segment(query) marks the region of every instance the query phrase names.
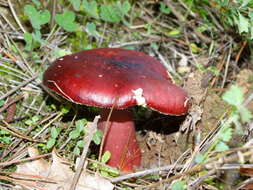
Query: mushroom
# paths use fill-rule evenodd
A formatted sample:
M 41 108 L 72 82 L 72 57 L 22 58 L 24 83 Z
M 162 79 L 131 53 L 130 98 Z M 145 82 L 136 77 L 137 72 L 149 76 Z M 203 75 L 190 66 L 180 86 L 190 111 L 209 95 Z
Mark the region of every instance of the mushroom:
M 108 165 L 116 167 L 122 171 L 129 172 L 133 171 L 134 167 L 140 166 L 141 162 L 141 154 L 140 149 L 137 143 L 134 124 L 131 111 L 127 107 L 138 105 L 145 106 L 164 114 L 171 115 L 182 115 L 186 114 L 190 106 L 189 100 L 185 91 L 173 83 L 165 67 L 157 60 L 143 53 L 131 50 L 108 48 L 98 48 L 100 49 L 87 50 L 60 58 L 51 64 L 44 74 L 43 85 L 70 101 L 75 103 L 104 108 L 101 112 L 102 117 L 98 126 L 101 130 L 105 131 L 106 120 L 110 111 L 109 107 L 113 109 L 110 119 L 103 149 L 103 152 L 110 151 L 111 155 Z

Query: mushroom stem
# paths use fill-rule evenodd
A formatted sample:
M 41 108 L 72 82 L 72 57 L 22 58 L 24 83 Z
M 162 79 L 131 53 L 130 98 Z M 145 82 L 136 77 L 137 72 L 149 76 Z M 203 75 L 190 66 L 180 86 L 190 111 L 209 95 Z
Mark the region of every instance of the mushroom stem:
M 101 119 L 97 127 L 103 131 L 103 132 L 107 131 L 104 143 L 103 152 L 108 151 L 111 153 L 111 157 L 107 164 L 112 167 L 115 167 L 124 172 L 133 172 L 134 166 L 138 167 L 141 163 L 141 154 L 139 146 L 136 139 L 135 129 L 132 112 L 128 110 L 113 110 L 110 119 L 108 123 L 108 128 L 106 131 L 106 123 L 110 110 L 104 108 L 101 112 Z

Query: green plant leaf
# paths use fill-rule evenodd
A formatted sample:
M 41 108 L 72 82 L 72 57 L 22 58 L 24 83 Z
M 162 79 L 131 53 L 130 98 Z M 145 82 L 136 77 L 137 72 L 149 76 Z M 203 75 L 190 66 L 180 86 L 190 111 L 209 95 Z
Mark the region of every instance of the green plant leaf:
M 185 182 L 181 181 L 182 180 L 178 180 L 174 182 L 173 182 L 171 186 L 171 190 L 186 190 L 186 186 Z
M 0 100 L 0 107 L 4 105 L 5 104 L 4 100 Z
M 244 99 L 242 90 L 237 86 L 236 85 L 232 85 L 229 90 L 224 93 L 222 97 L 223 100 L 232 105 L 237 106 L 235 107 L 241 106 L 242 102 L 243 104 Z
M 101 130 L 97 130 L 94 134 L 92 139 L 95 144 L 98 145 L 100 144 L 103 136 L 103 132 Z
M 31 33 L 26 33 L 28 32 L 24 33 L 24 38 L 26 45 L 25 46 L 25 50 L 30 51 L 32 50 L 32 46 L 33 38 Z
M 11 144 L 12 140 L 13 139 L 9 136 L 5 136 L 1 138 L 1 142 L 4 144 Z
M 229 148 L 224 142 L 220 142 L 216 145 L 215 149 L 218 151 L 222 151 L 220 152 L 225 151 L 229 150 Z
M 191 43 L 190 46 L 192 53 L 196 53 L 194 54 L 199 53 L 199 49 L 197 45 L 195 43 Z
M 244 106 L 240 106 L 239 111 L 241 118 L 243 123 L 249 122 L 252 118 L 252 113 L 245 107 Z
M 253 25 L 250 29 L 250 38 L 252 41 L 253 37 Z M 252 20 L 252 22 L 253 22 L 253 21 Z
M 98 9 L 97 2 L 94 0 L 93 0 L 89 2 L 86 0 L 84 0 L 83 3 L 84 11 L 90 16 L 96 18 L 94 19 L 99 19 Z
M 105 166 L 101 166 L 100 169 L 101 175 L 105 177 L 114 177 L 119 176 L 119 171 L 113 168 L 112 168 Z
M 168 35 L 169 35 L 173 37 L 180 35 L 181 31 L 177 29 L 174 29 L 170 31 L 169 30 Z
M 251 11 L 251 13 L 250 11 L 248 15 L 252 23 L 253 21 L 253 11 Z
M 70 111 L 71 107 L 71 105 L 67 103 L 68 104 L 65 104 L 61 105 L 60 110 L 60 111 L 62 114 L 66 114 Z
M 160 12 L 164 13 L 165 14 L 169 14 L 171 11 L 171 9 L 167 7 L 165 3 L 164 2 L 160 2 Z
M 29 126 L 33 124 L 32 120 L 29 119 L 25 121 L 25 124 Z
M 71 11 L 66 10 L 61 14 L 56 14 L 55 19 L 56 23 L 60 26 L 64 28 L 64 30 L 69 31 L 67 32 L 72 32 L 76 31 L 79 25 L 75 22 L 75 13 Z
M 32 0 L 32 2 L 37 6 L 35 7 L 40 7 L 41 6 L 41 2 L 38 0 Z
M 107 22 L 117 23 L 121 21 L 121 17 L 119 13 L 119 9 L 114 9 L 116 8 L 111 5 L 101 5 L 100 8 L 100 15 L 102 19 L 103 20 Z
M 69 137 L 72 139 L 75 139 L 79 137 L 80 135 L 80 131 L 76 129 L 72 131 L 69 133 Z
M 80 140 L 77 142 L 77 146 L 81 148 L 83 148 L 85 144 L 86 143 L 82 140 Z
M 35 123 L 40 119 L 39 116 L 36 115 L 32 117 L 32 121 Z
M 239 12 L 238 13 L 239 17 L 238 18 L 237 24 L 238 24 L 239 33 L 242 34 L 243 32 L 248 33 L 250 24 L 248 19 L 245 17 Z
M 123 16 L 127 15 L 131 8 L 131 3 L 130 5 L 129 1 L 124 1 L 124 2 L 122 5 L 120 1 L 117 2 L 118 7 L 120 10 L 122 14 L 122 16 Z
M 28 17 L 33 27 L 34 28 L 40 30 L 41 26 L 42 25 L 48 23 L 50 19 L 50 12 L 47 10 L 41 11 L 37 11 L 37 10 L 34 6 L 30 5 L 25 5 L 24 10 L 25 13 Z
M 96 25 L 92 22 L 87 22 L 86 26 L 86 30 L 88 34 L 95 37 L 99 37 L 99 34 L 96 30 Z
M 75 11 L 79 11 L 80 9 L 81 4 L 81 0 L 69 0 L 73 7 Z
M 243 0 L 241 5 L 240 8 L 248 5 L 248 3 L 252 1 L 253 0 Z
M 76 130 L 80 131 L 79 132 L 79 133 L 84 132 L 84 127 L 87 123 L 87 120 L 85 119 L 82 119 L 78 120 L 75 122 Z
M 73 151 L 75 155 L 80 155 L 80 151 L 79 147 L 76 146 L 74 149 L 74 151 Z
M 55 144 L 56 143 L 56 139 L 54 138 L 49 138 L 47 142 L 46 148 L 49 149 L 51 149 Z
M 225 126 L 223 130 L 221 132 L 219 136 L 222 141 L 227 142 L 231 140 L 232 136 L 232 132 L 233 132 L 232 128 Z
M 40 43 L 43 43 L 43 41 L 41 37 L 41 33 L 40 30 L 36 29 L 35 30 L 32 34 L 34 40 Z
M 53 50 L 53 55 L 55 59 L 62 57 L 66 55 L 72 54 L 72 52 L 70 50 L 57 48 Z M 65 115 L 65 112 L 64 113 Z
M 51 137 L 55 139 L 57 138 L 60 132 L 60 129 L 58 128 L 52 127 L 51 130 Z
M 197 154 L 195 157 L 196 164 L 197 163 L 203 163 L 203 162 L 205 159 L 204 155 L 202 154 Z
M 104 163 L 105 163 L 110 159 L 111 155 L 112 154 L 108 151 L 104 152 L 104 153 L 101 158 L 101 162 Z

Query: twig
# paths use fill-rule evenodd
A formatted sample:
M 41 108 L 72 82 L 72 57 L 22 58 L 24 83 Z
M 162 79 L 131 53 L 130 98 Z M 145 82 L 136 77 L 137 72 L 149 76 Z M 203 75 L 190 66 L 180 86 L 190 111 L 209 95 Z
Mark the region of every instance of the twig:
M 0 100 L 3 100 L 4 99 L 10 95 L 16 92 L 17 90 L 26 85 L 37 78 L 38 76 L 38 74 L 35 74 L 34 76 L 27 80 L 22 82 L 21 84 L 9 91 L 7 93 L 0 97 Z
M 98 121 L 100 118 L 100 116 L 96 116 L 93 121 L 93 122 L 87 124 L 87 128 L 88 130 L 87 136 L 85 138 L 85 142 L 86 142 L 81 156 L 80 161 L 78 165 L 77 170 L 73 178 L 71 185 L 70 190 L 75 190 L 77 184 L 80 176 L 86 159 L 86 155 L 94 133 L 95 133 L 97 126 Z
M 253 90 L 251 93 L 244 102 L 243 105 L 246 106 L 253 100 Z
M 33 139 L 29 137 L 24 135 L 17 131 L 15 130 L 14 132 L 14 127 L 10 127 L 8 123 L 7 122 L 3 120 L 2 122 L 7 126 L 5 127 L 1 125 L 0 124 L 0 129 L 7 131 L 14 136 L 15 136 L 22 139 L 33 142 L 44 142 L 42 141 Z
M 246 180 L 241 183 L 234 188 L 233 190 L 239 190 L 243 189 L 244 186 L 244 189 L 248 189 L 250 188 L 247 188 L 247 184 L 248 185 L 253 183 L 253 178 L 250 178 Z M 246 185 L 246 188 L 245 187 Z
M 216 170 L 214 169 L 212 170 L 211 170 L 204 175 L 200 177 L 195 180 L 190 184 L 189 185 L 190 189 L 197 189 L 201 183 L 203 181 L 209 177 L 210 176 L 216 173 Z
M 176 169 L 180 169 L 184 166 L 182 165 L 176 165 L 172 164 L 174 165 L 169 165 L 161 167 L 145 170 L 133 173 L 128 174 L 121 176 L 111 179 L 111 182 L 115 183 L 116 182 L 122 181 L 130 178 L 137 177 L 150 174 L 157 172 L 158 172 L 166 170 Z
M 126 42 L 118 43 L 110 44 L 109 47 L 112 48 L 118 48 L 131 45 L 140 45 L 149 44 L 154 42 L 158 42 L 162 40 L 162 38 L 157 38 L 159 39 L 149 39 L 138 41 L 134 41 Z
M 230 41 L 230 45 L 228 54 L 226 63 L 225 68 L 223 80 L 221 86 L 221 88 L 224 88 L 227 77 L 229 65 L 231 59 L 232 49 L 232 38 Z
M 205 163 L 195 165 L 191 168 L 188 170 L 178 174 L 169 178 L 164 180 L 157 183 L 152 184 L 145 186 L 145 189 L 150 189 L 160 185 L 162 183 L 167 183 L 180 178 L 186 175 L 193 173 L 199 172 L 203 170 L 211 170 L 215 169 L 217 170 L 220 168 L 217 168 L 227 162 L 231 162 L 237 160 L 238 160 L 238 154 L 234 154 L 230 156 L 226 157 L 225 156 L 232 152 L 231 151 L 227 151 L 227 152 L 222 154 L 222 156 L 219 156 Z M 240 147 L 242 148 L 251 149 L 247 152 L 240 154 L 244 157 L 252 155 L 253 149 L 252 151 L 252 146 L 248 147 Z M 235 149 L 236 152 L 239 149 Z M 137 188 L 135 189 L 138 190 L 140 189 L 138 188 Z M 140 188 L 141 189 L 143 189 L 144 188 Z
M 113 106 L 112 106 L 108 115 L 107 118 L 104 130 L 104 134 L 102 138 L 101 145 L 100 143 L 99 155 L 98 160 L 101 161 L 103 149 L 106 137 L 107 137 L 110 125 L 109 127 L 109 121 L 111 117 L 115 104 L 116 101 L 115 101 Z
M 4 158 L 16 148 L 22 141 L 22 139 L 17 139 L 17 140 L 12 143 L 12 144 L 8 146 L 8 149 L 5 149 L 1 156 L 0 155 L 0 160 Z M 52 113 L 48 118 L 44 119 L 36 125 L 35 125 L 30 126 L 24 134 L 27 135 L 34 129 L 38 126 L 37 125 L 40 125 L 46 122 L 57 115 L 58 115 L 57 111 L 56 113 Z M 12 155 L 12 157 L 9 157 L 8 160 L 12 160 L 11 159 L 16 157 L 16 154 L 18 154 L 18 151 L 15 151 L 15 154 Z M 56 119 L 53 119 L 53 123 L 55 120 Z M 47 124 L 50 125 L 51 125 L 51 123 Z M 37 137 L 32 137 L 35 138 Z M 21 149 L 23 149 L 22 147 Z
M 245 40 L 242 45 L 237 55 L 236 56 L 235 63 L 237 64 L 240 58 L 242 53 L 246 46 L 248 41 L 246 40 Z
M 24 33 L 26 33 L 26 31 L 23 27 L 18 17 L 17 16 L 15 11 L 11 2 L 11 0 L 8 0 L 8 4 L 10 8 L 11 12 L 12 13 L 15 20 L 23 32 Z
M 3 167 L 9 166 L 15 164 L 28 161 L 35 160 L 50 156 L 51 154 L 52 153 L 49 153 L 45 154 L 33 157 L 26 158 L 22 159 L 9 161 L 0 163 L 0 166 Z

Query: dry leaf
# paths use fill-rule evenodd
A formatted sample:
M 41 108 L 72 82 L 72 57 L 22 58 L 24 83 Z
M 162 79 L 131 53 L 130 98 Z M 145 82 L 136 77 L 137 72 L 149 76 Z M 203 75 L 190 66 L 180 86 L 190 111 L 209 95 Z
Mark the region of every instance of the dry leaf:
M 16 185 L 13 190 L 23 190 L 27 189 L 38 190 L 66 190 L 70 189 L 71 184 L 74 174 L 74 173 L 66 163 L 63 159 L 58 156 L 54 150 L 52 156 L 53 161 L 50 163 L 43 159 L 40 159 L 22 164 L 18 165 L 16 173 L 20 173 L 24 174 L 26 181 L 20 180 L 16 181 Z M 99 176 L 92 176 L 84 172 L 83 172 L 80 177 L 77 185 L 75 190 L 113 190 L 113 185 L 109 181 Z M 28 152 L 30 156 L 37 156 L 38 154 L 37 149 L 29 147 Z M 19 176 L 13 176 L 14 177 L 21 177 Z M 28 175 L 30 176 L 28 179 Z

